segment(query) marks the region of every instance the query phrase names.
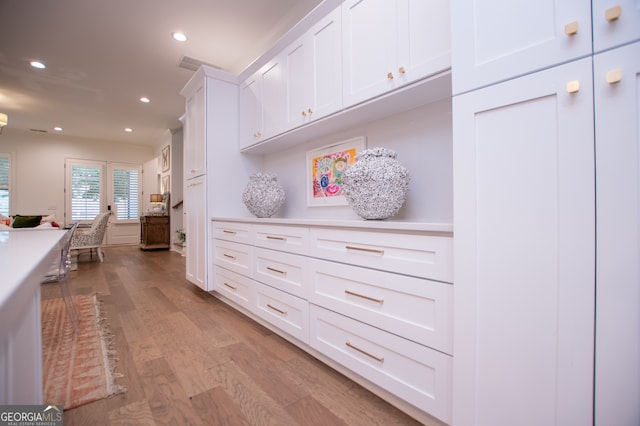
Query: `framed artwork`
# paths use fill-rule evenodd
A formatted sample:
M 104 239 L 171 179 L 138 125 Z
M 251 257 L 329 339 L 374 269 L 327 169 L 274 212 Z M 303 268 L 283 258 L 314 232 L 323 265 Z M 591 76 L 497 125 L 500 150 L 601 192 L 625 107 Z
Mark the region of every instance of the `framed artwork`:
M 307 186 L 307 206 L 324 206 L 347 205 L 342 186 L 342 174 L 346 168 L 354 163 L 356 154 L 365 148 L 365 137 L 359 137 L 327 146 L 308 152 L 306 156 Z
M 170 146 L 168 145 L 162 149 L 162 158 L 161 156 L 162 164 L 162 172 L 166 172 L 169 171 L 170 167 Z
M 167 174 L 167 175 L 162 176 L 161 181 L 161 192 L 162 194 L 169 193 L 171 188 L 170 187 L 170 175 Z

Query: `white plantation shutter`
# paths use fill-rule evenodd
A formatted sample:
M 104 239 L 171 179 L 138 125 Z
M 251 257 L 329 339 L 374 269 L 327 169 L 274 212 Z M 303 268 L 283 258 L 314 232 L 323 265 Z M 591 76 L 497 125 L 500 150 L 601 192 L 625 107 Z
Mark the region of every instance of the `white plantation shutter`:
M 11 181 L 10 177 L 11 167 L 11 158 L 10 154 L 0 153 L 0 214 L 7 216 L 9 216 L 10 210 L 10 185 Z
M 113 191 L 113 204 L 117 206 L 116 211 L 117 213 L 116 220 L 136 220 L 139 218 L 140 204 L 140 176 L 139 167 L 135 166 L 126 166 L 118 165 L 112 167 Z
M 102 191 L 102 167 L 77 165 L 73 165 L 71 173 L 71 189 L 72 193 L 71 200 L 71 218 L 73 221 L 84 220 L 91 220 L 101 213 Z

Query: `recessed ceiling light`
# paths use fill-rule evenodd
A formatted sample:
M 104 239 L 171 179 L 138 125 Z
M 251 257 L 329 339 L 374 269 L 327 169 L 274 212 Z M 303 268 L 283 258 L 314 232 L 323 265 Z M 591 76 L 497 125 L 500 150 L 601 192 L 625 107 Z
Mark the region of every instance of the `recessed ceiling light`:
M 63 130 L 63 128 L 59 127 L 54 127 L 54 130 L 59 132 Z
M 149 103 L 150 101 L 151 100 L 147 97 L 141 97 L 139 100 L 144 103 Z
M 125 130 L 124 128 L 125 132 L 127 132 L 131 133 L 133 130 L 130 128 L 125 128 Z
M 30 65 L 35 68 L 41 69 L 45 69 L 46 67 L 46 66 L 43 62 L 34 60 L 30 62 Z
M 185 34 L 180 32 L 175 32 L 171 34 L 173 35 L 172 36 L 175 40 L 183 42 L 187 40 L 187 38 Z

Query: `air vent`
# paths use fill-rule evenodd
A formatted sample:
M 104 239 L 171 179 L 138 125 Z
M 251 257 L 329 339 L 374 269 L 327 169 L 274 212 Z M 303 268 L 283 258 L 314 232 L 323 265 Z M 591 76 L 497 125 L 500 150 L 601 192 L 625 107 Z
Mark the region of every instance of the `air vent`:
M 43 133 L 47 133 L 47 130 L 38 129 L 34 129 L 33 128 L 29 129 L 30 131 Z
M 218 69 L 222 69 L 221 68 L 191 57 L 183 55 L 178 65 L 179 67 L 193 71 L 197 71 L 200 65 L 204 65 Z

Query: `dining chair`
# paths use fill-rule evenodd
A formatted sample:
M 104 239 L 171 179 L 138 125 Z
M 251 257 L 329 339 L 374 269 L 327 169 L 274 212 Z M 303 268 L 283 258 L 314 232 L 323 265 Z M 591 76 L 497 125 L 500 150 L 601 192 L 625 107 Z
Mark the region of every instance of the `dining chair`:
M 97 215 L 93 221 L 91 227 L 87 229 L 79 229 L 73 236 L 71 244 L 71 250 L 90 249 L 91 254 L 95 248 L 97 252 L 100 262 L 103 262 L 103 253 L 101 248 L 107 226 L 108 220 L 111 213 L 112 212 L 108 211 L 107 212 Z

